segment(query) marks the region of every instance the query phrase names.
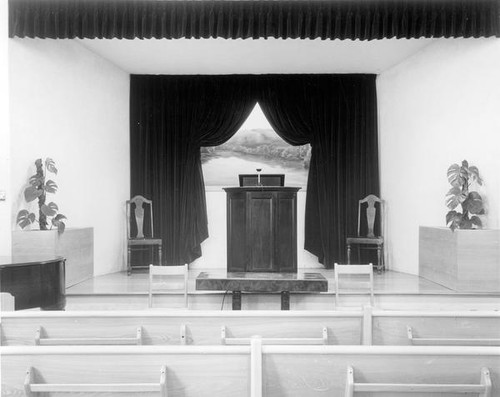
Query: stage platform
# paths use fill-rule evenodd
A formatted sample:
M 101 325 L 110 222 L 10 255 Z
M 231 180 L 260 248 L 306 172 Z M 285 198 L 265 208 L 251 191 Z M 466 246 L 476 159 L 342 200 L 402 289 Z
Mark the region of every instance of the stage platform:
M 456 292 L 445 287 L 414 275 L 391 271 L 374 275 L 375 306 L 381 309 L 392 310 L 500 310 L 500 293 L 483 291 L 475 293 Z M 67 299 L 66 310 L 141 310 L 148 308 L 148 274 L 136 272 L 129 276 L 124 271 L 95 277 L 66 289 Z M 199 291 L 195 289 L 196 278 L 201 272 L 226 273 L 219 269 L 190 269 L 188 282 L 189 308 L 196 310 L 231 310 L 232 302 L 232 295 L 223 291 Z M 290 293 L 290 310 L 331 310 L 338 309 L 335 305 L 334 274 L 333 270 L 319 269 L 305 269 L 298 272 L 314 272 L 322 274 L 328 281 L 328 291 L 319 293 Z M 354 309 L 370 303 L 367 288 L 356 288 L 363 285 L 363 281 L 350 275 L 341 291 L 339 309 Z M 242 310 L 280 310 L 281 293 L 243 293 Z M 154 308 L 170 308 L 181 307 L 183 303 L 183 296 L 174 292 L 167 292 L 154 295 Z

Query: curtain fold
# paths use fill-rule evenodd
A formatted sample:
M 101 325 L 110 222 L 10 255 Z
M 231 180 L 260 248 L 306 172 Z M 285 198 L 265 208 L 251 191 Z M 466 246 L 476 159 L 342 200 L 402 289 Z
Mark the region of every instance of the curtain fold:
M 153 200 L 155 215 L 155 235 L 163 238 L 166 264 L 190 263 L 201 255 L 200 243 L 208 237 L 206 205 L 199 147 L 217 145 L 227 140 L 236 132 L 252 110 L 255 103 L 249 78 L 234 78 L 230 76 L 133 76 L 131 78 L 130 110 L 131 162 L 131 195 L 141 194 Z
M 357 234 L 357 201 L 368 194 L 379 194 L 377 122 L 377 105 L 375 75 L 304 75 L 302 76 L 264 76 L 262 81 L 259 102 L 264 113 L 277 133 L 291 145 L 312 144 L 312 153 L 308 178 L 305 221 L 305 249 L 317 256 L 326 267 L 333 267 L 335 262 L 346 262 L 345 236 Z
M 500 2 L 496 0 L 341 0 L 216 0 L 212 1 L 140 0 L 9 0 L 9 37 L 50 38 L 81 38 L 156 39 L 200 38 L 251 39 L 266 38 L 335 39 L 368 40 L 388 38 L 451 37 L 500 37 Z

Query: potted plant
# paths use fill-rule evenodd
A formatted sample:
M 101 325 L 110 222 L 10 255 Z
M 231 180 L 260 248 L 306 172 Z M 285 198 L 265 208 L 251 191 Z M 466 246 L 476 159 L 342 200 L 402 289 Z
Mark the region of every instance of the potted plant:
M 470 166 L 466 160 L 463 160 L 461 165 L 453 164 L 448 168 L 447 174 L 448 180 L 452 187 L 448 192 L 446 196 L 446 205 L 450 210 L 446 215 L 446 223 L 453 232 L 456 229 L 482 229 L 482 222 L 478 215 L 483 215 L 485 212 L 482 198 L 478 192 L 471 190 L 472 184 L 482 185 L 482 180 L 479 174 L 478 168 L 474 166 Z M 463 212 L 459 212 L 455 210 L 460 205 Z
M 446 194 L 446 205 L 449 210 L 446 216 L 446 227 L 419 226 L 419 276 L 442 285 L 456 291 L 465 292 L 500 292 L 500 275 L 498 271 L 500 264 L 500 250 L 498 249 L 500 240 L 500 229 L 483 229 L 483 223 L 480 216 L 485 214 L 484 204 L 481 196 L 474 188 L 483 184 L 478 168 L 470 165 L 465 159 L 461 164 L 452 164 L 447 171 L 447 179 L 452 186 Z
M 36 173 L 29 178 L 29 184 L 24 191 L 24 196 L 27 202 L 31 202 L 38 198 L 39 215 L 37 220 L 35 213 L 29 211 L 24 209 L 18 212 L 16 223 L 23 229 L 32 224 L 38 222 L 40 230 L 48 230 L 50 221 L 50 229 L 55 226 L 61 235 L 65 229 L 65 225 L 64 221 L 66 218 L 63 214 L 58 213 L 59 209 L 57 204 L 52 201 L 47 204 L 47 193 L 57 193 L 58 185 L 51 179 L 46 180 L 46 177 L 49 172 L 57 175 L 57 169 L 54 160 L 50 158 L 46 158 L 44 163 L 41 158 L 35 161 Z

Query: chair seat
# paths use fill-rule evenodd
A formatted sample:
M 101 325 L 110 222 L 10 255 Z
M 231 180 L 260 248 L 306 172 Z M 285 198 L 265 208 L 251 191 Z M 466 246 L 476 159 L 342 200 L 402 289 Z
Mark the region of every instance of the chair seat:
M 128 240 L 128 244 L 129 246 L 148 245 L 162 245 L 162 239 L 152 239 L 144 238 L 142 239 L 130 239 Z
M 347 241 L 347 244 L 374 244 L 379 245 L 383 244 L 384 241 L 382 237 L 348 237 L 346 241 Z

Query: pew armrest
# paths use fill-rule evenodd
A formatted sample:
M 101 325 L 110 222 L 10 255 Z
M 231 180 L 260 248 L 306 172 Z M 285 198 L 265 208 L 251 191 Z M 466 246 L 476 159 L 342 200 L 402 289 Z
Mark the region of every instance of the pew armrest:
M 481 368 L 481 378 L 479 384 L 426 384 L 422 383 L 414 384 L 384 383 L 356 383 L 354 380 L 354 369 L 350 365 L 347 369 L 347 377 L 345 393 L 345 397 L 354 397 L 354 392 L 388 393 L 386 392 L 399 393 L 411 393 L 415 392 L 426 393 L 448 393 L 465 394 L 476 393 L 481 397 L 491 397 L 491 393 L 492 385 L 489 370 L 488 368 Z
M 409 341 L 411 345 L 430 346 L 500 346 L 500 339 L 492 338 L 418 338 L 414 336 L 412 327 L 407 325 L 407 336 Z
M 281 338 L 269 338 L 259 337 L 263 345 L 328 345 L 328 331 L 327 327 L 322 327 L 322 337 L 310 337 L 312 338 L 305 337 L 289 338 L 285 337 Z M 251 343 L 252 337 L 245 337 L 239 338 L 227 337 L 227 331 L 226 326 L 221 326 L 221 344 L 226 345 L 250 345 Z
M 160 373 L 160 379 L 159 383 L 118 383 L 96 384 L 87 384 L 83 383 L 79 384 L 62 384 L 36 383 L 35 369 L 30 366 L 27 370 L 24 385 L 25 397 L 35 397 L 35 393 L 61 392 L 72 393 L 131 393 L 154 392 L 160 392 L 160 397 L 168 397 L 166 370 L 166 366 L 162 366 Z
M 37 328 L 35 335 L 35 345 L 47 346 L 68 345 L 143 345 L 142 336 L 142 328 L 140 325 L 136 330 L 136 336 L 128 338 L 126 337 L 119 337 L 115 338 L 109 337 L 99 337 L 77 338 L 47 338 L 42 335 L 46 334 L 41 326 Z

